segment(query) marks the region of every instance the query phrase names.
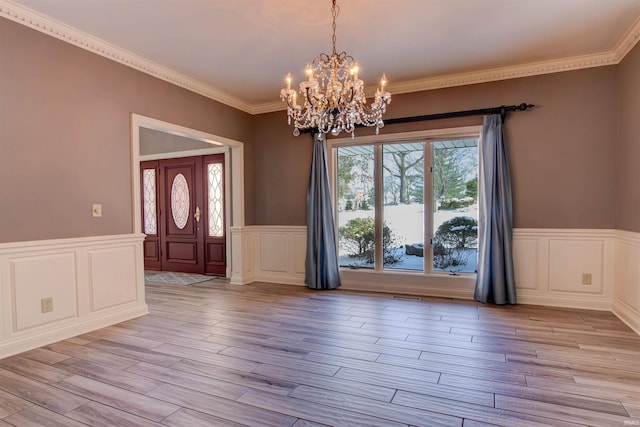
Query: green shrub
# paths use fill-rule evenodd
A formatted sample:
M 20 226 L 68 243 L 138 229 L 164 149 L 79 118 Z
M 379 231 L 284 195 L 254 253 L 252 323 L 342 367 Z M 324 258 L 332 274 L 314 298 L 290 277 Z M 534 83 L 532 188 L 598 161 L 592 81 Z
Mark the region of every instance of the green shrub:
M 373 218 L 355 218 L 347 222 L 345 226 L 339 228 L 338 233 L 340 247 L 346 251 L 350 257 L 356 258 L 360 258 L 367 263 L 374 263 L 375 223 Z M 401 256 L 396 255 L 396 250 L 400 243 L 400 239 L 391 230 L 387 225 L 383 225 L 383 262 L 386 264 L 394 264 L 401 261 Z
M 444 222 L 439 226 L 434 236 L 433 248 L 434 252 L 434 265 L 438 268 L 446 268 L 452 266 L 466 265 L 467 261 L 467 249 L 472 249 L 477 248 L 478 228 L 477 221 L 473 218 L 466 216 L 459 216 Z
M 471 205 L 475 202 L 474 198 L 470 197 L 465 197 L 460 199 L 456 198 L 444 199 L 439 200 L 439 209 L 444 210 L 449 210 L 462 208 L 467 207 Z

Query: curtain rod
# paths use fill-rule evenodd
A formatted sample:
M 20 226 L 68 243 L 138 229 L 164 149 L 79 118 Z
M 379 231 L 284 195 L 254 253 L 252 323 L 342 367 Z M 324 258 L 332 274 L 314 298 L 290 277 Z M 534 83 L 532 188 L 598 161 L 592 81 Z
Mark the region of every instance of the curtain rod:
M 443 119 L 493 114 L 501 114 L 503 123 L 507 112 L 524 111 L 535 107 L 535 105 L 533 104 L 522 103 L 518 105 L 503 106 L 488 108 L 442 113 L 389 119 L 384 120 L 384 125 L 390 125 L 416 122 Z M 300 133 L 309 133 L 313 134 L 317 133 L 317 129 L 308 129 L 300 129 Z M 362 127 L 362 125 L 357 125 L 356 127 Z
M 522 103 L 519 105 L 504 106 L 471 110 L 451 112 L 417 116 L 389 119 L 384 120 L 385 125 L 408 123 L 423 121 L 471 116 L 491 114 L 501 114 L 503 122 L 507 112 L 522 111 L 535 107 L 535 105 L 531 104 Z

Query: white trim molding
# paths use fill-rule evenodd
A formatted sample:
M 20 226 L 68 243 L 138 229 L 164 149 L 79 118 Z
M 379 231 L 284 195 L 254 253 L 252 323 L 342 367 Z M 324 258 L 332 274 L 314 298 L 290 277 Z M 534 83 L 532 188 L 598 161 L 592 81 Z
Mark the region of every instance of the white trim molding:
M 615 285 L 612 312 L 640 336 L 640 233 L 619 230 L 616 232 L 615 281 Z
M 280 101 L 258 104 L 251 104 L 209 85 L 142 57 L 85 32 L 9 0 L 0 0 L 0 16 L 114 61 L 170 83 L 250 114 L 260 114 L 284 110 L 286 106 Z M 596 54 L 483 70 L 475 72 L 431 77 L 392 84 L 387 89 L 393 94 L 407 93 L 517 78 L 618 64 L 640 40 L 640 18 L 634 24 L 612 50 Z
M 0 16 L 101 56 L 180 87 L 248 113 L 252 114 L 254 109 L 252 105 L 202 82 L 187 76 L 167 67 L 151 61 L 106 41 L 19 4 L 6 0 L 0 0 Z
M 0 244 L 0 359 L 5 357 L 147 314 L 148 310 L 145 301 L 142 244 L 145 235 L 139 234 L 104 236 Z M 51 300 L 50 307 L 46 308 L 43 300 Z
M 232 227 L 231 231 L 234 263 L 232 267 L 231 284 L 246 284 L 255 281 L 296 285 L 304 285 L 306 248 L 306 226 L 247 226 L 245 227 Z

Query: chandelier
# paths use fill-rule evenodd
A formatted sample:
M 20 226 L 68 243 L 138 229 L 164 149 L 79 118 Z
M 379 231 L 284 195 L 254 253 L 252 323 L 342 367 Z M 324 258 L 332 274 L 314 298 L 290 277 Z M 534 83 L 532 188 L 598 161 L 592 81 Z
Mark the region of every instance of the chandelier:
M 353 57 L 344 52 L 336 53 L 336 21 L 339 11 L 336 0 L 332 0 L 332 9 L 333 49 L 331 55 L 322 53 L 306 66 L 307 80 L 300 83 L 298 92 L 290 87 L 293 81 L 290 72 L 286 78 L 287 88 L 280 91 L 280 97 L 287 105 L 288 124 L 294 126 L 293 134 L 298 137 L 301 129 L 314 129 L 325 134 L 329 132 L 336 137 L 341 131 L 351 132 L 353 138 L 355 126 L 376 126 L 376 135 L 384 124 L 382 116 L 391 100 L 391 94 L 385 90 L 386 78 L 384 74 L 377 89 L 372 103 L 367 105 L 363 82 L 358 76 L 359 68 Z M 302 105 L 298 104 L 298 95 L 302 101 Z

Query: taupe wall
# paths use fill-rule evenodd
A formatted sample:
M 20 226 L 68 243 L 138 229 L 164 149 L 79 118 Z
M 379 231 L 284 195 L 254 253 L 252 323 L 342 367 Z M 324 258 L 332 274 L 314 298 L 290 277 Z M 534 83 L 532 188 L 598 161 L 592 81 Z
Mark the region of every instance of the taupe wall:
M 7 20 L 0 18 L 0 155 L 0 242 L 20 241 L 129 233 L 133 231 L 131 198 L 130 131 L 130 114 L 135 113 L 245 142 L 246 161 L 252 164 L 253 117 L 234 109 Z M 246 209 L 248 222 L 252 223 L 254 210 L 253 169 L 249 166 L 246 171 Z M 102 203 L 103 218 L 91 218 L 91 203 Z
M 305 225 L 306 192 L 312 143 L 310 135 L 292 136 L 283 111 L 253 117 L 7 20 L 0 18 L 0 157 L 0 242 L 128 233 L 132 231 L 130 159 L 130 116 L 132 112 L 245 142 L 245 207 L 247 224 L 274 225 Z M 618 228 L 640 231 L 639 193 L 634 184 L 638 153 L 638 126 L 640 50 L 637 46 L 621 65 L 394 96 L 387 117 L 400 117 L 527 102 L 540 106 L 531 112 L 510 114 L 505 127 L 514 188 L 515 227 L 528 228 Z M 385 127 L 382 132 L 392 133 L 481 123 L 479 117 L 458 120 Z M 103 219 L 93 219 L 90 214 L 91 203 L 103 203 Z M 616 154 L 618 130 L 620 134 L 620 155 Z M 362 129 L 357 135 L 363 135 L 372 130 Z
M 618 149 L 616 213 L 616 228 L 627 231 L 640 232 L 640 46 L 637 45 L 625 58 L 618 67 Z
M 505 125 L 513 186 L 515 226 L 523 228 L 615 228 L 616 134 L 616 67 L 601 67 L 591 69 L 393 96 L 387 117 L 402 117 L 513 104 L 524 102 L 536 104 L 535 110 L 510 114 Z M 261 115 L 256 120 L 256 205 L 256 224 L 305 224 L 306 187 L 311 153 L 311 138 L 307 135 L 293 137 L 284 112 Z M 458 126 L 481 123 L 480 117 L 387 126 L 381 131 L 386 133 Z M 359 129 L 356 134 L 363 135 L 373 131 L 368 129 Z

